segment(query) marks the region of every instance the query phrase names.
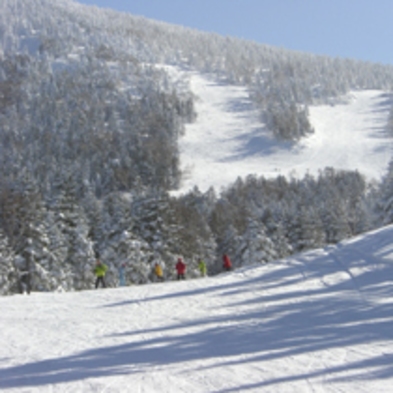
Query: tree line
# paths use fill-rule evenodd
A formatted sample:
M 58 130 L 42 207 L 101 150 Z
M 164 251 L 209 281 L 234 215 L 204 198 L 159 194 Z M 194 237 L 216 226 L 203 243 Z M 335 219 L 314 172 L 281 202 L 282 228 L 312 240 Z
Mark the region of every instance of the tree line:
M 171 197 L 169 193 L 150 188 L 128 191 L 114 191 L 100 198 L 90 190 L 80 193 L 78 179 L 74 177 L 62 178 L 50 200 L 45 200 L 40 190 L 28 181 L 0 194 L 1 240 L 3 261 L 1 274 L 3 294 L 17 291 L 15 260 L 29 256 L 34 266 L 33 290 L 47 291 L 58 290 L 78 290 L 92 288 L 94 256 L 97 252 L 108 267 L 107 282 L 109 286 L 117 286 L 119 267 L 124 263 L 126 284 L 143 284 L 151 281 L 153 264 L 159 260 L 166 270 L 168 279 L 175 279 L 174 264 L 180 255 L 186 260 L 190 277 L 199 277 L 197 265 L 200 259 L 206 260 L 209 274 L 221 272 L 221 256 L 225 253 L 230 255 L 235 267 L 269 262 L 298 252 L 333 244 L 381 225 L 382 190 L 370 190 L 362 175 L 356 172 L 337 171 L 329 167 L 316 177 L 306 176 L 302 179 L 280 177 L 273 179 L 251 176 L 238 180 L 219 195 L 212 189 L 203 194 L 197 189 L 181 197 Z

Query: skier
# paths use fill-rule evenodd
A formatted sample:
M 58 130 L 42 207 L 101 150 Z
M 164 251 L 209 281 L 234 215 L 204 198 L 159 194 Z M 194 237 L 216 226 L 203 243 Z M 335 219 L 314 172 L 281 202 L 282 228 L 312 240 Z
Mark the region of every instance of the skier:
M 178 258 L 178 261 L 176 265 L 177 274 L 177 278 L 178 280 L 183 279 L 185 279 L 185 276 L 186 266 L 182 259 L 183 258 Z
M 104 278 L 107 270 L 108 269 L 107 266 L 100 261 L 99 256 L 97 256 L 96 263 L 96 265 L 94 269 L 94 272 L 97 278 L 96 279 L 95 288 L 97 289 L 99 285 L 100 281 L 104 288 L 106 288 L 106 286 Z
M 16 265 L 18 269 L 19 285 L 19 292 L 22 294 L 26 293 L 30 295 L 32 285 L 31 281 L 32 273 L 34 269 L 34 251 L 29 248 L 23 253 L 23 257 L 20 258 L 16 261 Z M 27 241 L 29 245 L 32 240 L 28 239 Z
M 230 271 L 232 268 L 232 263 L 230 259 L 227 254 L 224 254 L 223 257 L 223 269 L 226 271 Z
M 163 270 L 161 266 L 157 261 L 154 266 L 154 272 L 159 282 L 164 280 L 163 274 Z
M 19 273 L 19 279 L 20 277 L 19 286 L 19 290 L 21 294 L 24 294 L 25 292 L 29 295 L 30 295 L 31 289 L 31 279 L 30 272 L 27 270 L 20 270 Z
M 19 290 L 20 294 L 24 294 L 25 293 L 30 294 L 31 290 L 31 272 L 29 271 L 28 264 L 26 260 L 21 258 L 18 262 L 17 266 L 18 268 L 19 286 Z
M 126 285 L 125 280 L 125 270 L 126 264 L 124 263 L 122 263 L 118 270 L 119 270 L 119 286 L 124 286 Z
M 207 269 L 206 264 L 201 258 L 198 265 L 198 268 L 200 272 L 202 277 L 205 277 L 207 274 Z

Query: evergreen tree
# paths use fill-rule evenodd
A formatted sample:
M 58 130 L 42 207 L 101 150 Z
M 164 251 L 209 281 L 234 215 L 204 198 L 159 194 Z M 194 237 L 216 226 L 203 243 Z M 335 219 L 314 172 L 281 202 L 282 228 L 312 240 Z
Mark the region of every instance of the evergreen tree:
M 241 265 L 250 265 L 258 263 L 265 263 L 273 260 L 277 258 L 277 254 L 272 240 L 267 237 L 265 227 L 262 223 L 255 220 L 250 220 L 246 230 L 242 236 L 242 240 L 240 245 L 236 252 L 237 258 L 241 261 Z
M 94 277 L 92 271 L 94 264 L 94 252 L 93 243 L 89 236 L 90 230 L 87 218 L 81 205 L 79 205 L 77 197 L 77 186 L 72 176 L 63 177 L 63 182 L 58 186 L 57 197 L 54 204 L 55 218 L 55 222 L 65 239 L 67 250 L 67 255 L 63 263 L 69 267 L 73 282 L 72 287 L 78 290 L 92 288 Z
M 17 285 L 18 277 L 17 272 L 13 264 L 15 257 L 14 253 L 10 247 L 6 238 L 0 230 L 0 295 L 8 295 L 12 293 L 17 291 Z
M 276 258 L 283 258 L 288 256 L 293 253 L 293 247 L 289 243 L 287 238 L 285 234 L 285 230 L 282 224 L 279 223 L 269 229 L 268 236 L 274 244 L 274 248 L 276 252 Z
M 125 284 L 143 284 L 149 282 L 149 275 L 151 272 L 150 262 L 153 258 L 153 253 L 148 243 L 138 238 L 131 232 L 125 230 L 118 233 L 112 231 L 110 237 L 105 242 L 105 247 L 100 257 L 109 268 L 106 277 L 106 281 L 109 286 L 119 286 L 119 271 L 123 264 L 125 265 L 124 272 Z
M 132 195 L 128 193 L 113 193 L 105 199 L 103 206 L 103 217 L 102 226 L 100 230 L 101 236 L 101 241 L 97 247 L 104 262 L 109 268 L 107 275 L 107 281 L 109 285 L 117 286 L 119 281 L 119 270 L 124 263 L 125 265 L 125 279 L 126 283 L 142 284 L 149 281 L 150 263 L 153 257 L 153 251 L 149 244 L 142 238 L 139 235 L 135 229 L 136 219 L 132 213 L 134 201 Z
M 322 223 L 318 215 L 312 207 L 311 208 L 301 207 L 299 210 L 299 215 L 297 216 L 298 222 L 298 233 L 299 233 L 296 246 L 295 245 L 296 250 L 302 251 L 306 250 L 315 249 L 321 247 L 325 244 L 325 234 Z

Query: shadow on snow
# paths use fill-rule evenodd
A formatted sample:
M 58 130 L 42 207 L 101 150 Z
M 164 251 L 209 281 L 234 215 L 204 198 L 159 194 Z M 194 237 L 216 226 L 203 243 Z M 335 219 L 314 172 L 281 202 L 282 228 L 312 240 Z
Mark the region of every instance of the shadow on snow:
M 266 367 L 274 360 L 289 359 L 294 356 L 314 354 L 319 351 L 346 350 L 366 343 L 380 345 L 393 340 L 392 303 L 378 304 L 373 300 L 392 297 L 393 264 L 390 258 L 393 251 L 391 243 L 392 228 L 377 245 L 374 235 L 366 236 L 360 244 L 355 240 L 332 247 L 300 255 L 291 260 L 260 267 L 258 277 L 246 277 L 254 271 L 243 268 L 233 274 L 243 276 L 239 282 L 221 283 L 214 287 L 185 291 L 159 297 L 146 298 L 142 301 L 161 301 L 165 298 L 204 295 L 229 297 L 244 292 L 257 294 L 252 300 L 233 301 L 225 306 L 228 313 L 207 318 L 140 331 L 124 332 L 118 336 L 129 336 L 129 343 L 91 349 L 74 355 L 0 369 L 0 389 L 19 388 L 52 384 L 136 373 L 148 373 L 153 366 L 157 369 L 184 362 L 212 359 L 217 359 L 214 365 L 204 366 L 210 369 L 245 364 L 253 362 Z M 306 379 L 321 378 L 332 383 L 342 381 L 388 379 L 393 375 L 393 354 L 380 352 L 334 366 L 329 365 L 300 373 L 287 374 L 282 377 L 274 377 L 262 372 L 260 382 L 219 391 L 225 393 L 259 388 Z M 109 305 L 109 307 L 126 306 L 131 301 Z M 139 334 L 154 336 L 137 342 Z M 248 308 L 242 313 L 242 304 Z M 307 287 L 315 282 L 316 286 Z M 332 278 L 331 274 L 339 275 Z

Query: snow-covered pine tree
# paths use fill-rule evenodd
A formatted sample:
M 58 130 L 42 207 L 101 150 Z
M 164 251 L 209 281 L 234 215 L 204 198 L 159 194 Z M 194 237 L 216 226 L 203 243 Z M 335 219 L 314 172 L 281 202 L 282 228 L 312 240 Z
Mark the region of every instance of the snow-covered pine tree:
M 1 230 L 0 233 L 0 295 L 8 295 L 17 292 L 18 281 L 18 277 L 16 269 L 13 264 L 15 256 L 13 251 L 9 245 L 7 240 Z
M 31 289 L 43 291 L 52 290 L 57 288 L 58 284 L 51 273 L 53 257 L 50 252 L 50 244 L 48 224 L 48 212 L 34 178 L 26 171 L 21 175 L 21 179 L 17 186 L 11 191 L 14 198 L 12 204 L 14 214 L 14 218 L 7 218 L 7 228 L 11 235 L 12 246 L 18 258 L 22 258 L 28 263 L 31 276 Z M 20 223 L 15 227 L 12 226 L 15 219 Z
M 120 270 L 124 263 L 124 277 L 126 285 L 133 284 L 144 284 L 149 282 L 149 276 L 151 272 L 151 262 L 153 259 L 153 253 L 148 243 L 142 239 L 138 239 L 132 232 L 125 230 L 121 233 L 112 232 L 110 238 L 105 243 L 105 248 L 100 256 L 102 260 L 109 268 L 106 281 L 109 286 L 119 286 L 120 280 Z
M 371 195 L 368 199 L 372 199 L 372 203 L 375 207 L 375 211 L 377 216 L 376 221 L 381 223 L 385 225 L 393 223 L 393 158 L 389 163 L 388 170 L 382 181 L 376 190 L 373 190 Z M 392 111 L 393 114 L 393 108 Z
M 50 290 L 63 291 L 69 291 L 73 289 L 72 268 L 66 262 L 68 251 L 68 241 L 67 237 L 60 229 L 58 225 L 56 225 L 55 216 L 52 211 L 49 210 L 45 221 L 47 236 L 49 240 L 49 244 L 44 250 L 45 252 L 42 260 L 42 264 L 51 276 L 51 282 Z
M 330 244 L 335 244 L 344 239 L 350 237 L 352 233 L 348 221 L 345 210 L 338 204 L 329 204 L 321 213 L 321 218 L 326 234 L 326 242 Z
M 277 204 L 273 206 L 277 212 L 273 213 L 271 209 L 266 209 L 263 216 L 263 222 L 266 228 L 266 233 L 268 237 L 272 240 L 278 258 L 282 258 L 292 254 L 293 248 L 290 244 L 285 234 L 285 229 L 283 225 L 283 220 L 279 205 Z
M 89 237 L 90 229 L 88 225 L 88 220 L 84 211 L 77 198 L 77 185 L 72 175 L 64 175 L 61 182 L 60 178 L 57 187 L 57 196 L 53 206 L 55 214 L 55 220 L 56 224 L 64 236 L 67 246 L 67 256 L 64 262 L 69 267 L 73 282 L 72 287 L 77 290 L 92 288 L 94 281 L 93 269 L 95 260 L 94 255 L 93 243 Z
M 90 230 L 89 234 L 89 238 L 96 244 L 102 244 L 104 235 L 102 232 L 103 227 L 102 223 L 103 219 L 103 205 L 102 201 L 97 198 L 92 190 L 89 188 L 85 194 L 81 202 L 82 207 L 85 212 Z
M 320 202 L 319 205 L 319 215 L 323 225 L 326 235 L 326 242 L 330 244 L 334 244 L 352 235 L 352 231 L 349 222 L 349 214 L 351 207 L 352 193 L 357 192 L 348 184 L 346 184 L 345 179 L 351 176 L 351 173 L 337 171 L 332 168 L 326 168 L 320 174 L 318 180 L 318 190 Z
M 135 219 L 132 214 L 133 202 L 134 204 L 132 193 L 112 193 L 105 198 L 103 205 L 103 218 L 100 230 L 100 242 L 95 246 L 99 250 L 102 261 L 109 267 L 107 274 L 107 284 L 111 286 L 118 286 L 119 282 L 119 270 L 125 263 L 124 274 L 126 284 L 142 284 L 149 281 L 150 263 L 153 258 L 154 251 L 149 244 L 135 232 L 134 228 L 135 224 Z
M 266 229 L 263 223 L 251 218 L 245 232 L 242 236 L 242 240 L 240 245 L 236 252 L 236 258 L 239 259 L 242 266 L 246 265 L 250 265 L 258 263 L 265 263 L 273 260 L 277 258 L 277 253 L 273 242 L 266 234 Z
M 318 248 L 324 246 L 326 242 L 325 239 L 325 232 L 322 223 L 318 214 L 317 214 L 312 206 L 310 207 L 302 206 L 298 209 L 299 215 L 297 216 L 299 229 L 298 232 L 298 237 L 296 246 L 296 250 L 303 251 Z

